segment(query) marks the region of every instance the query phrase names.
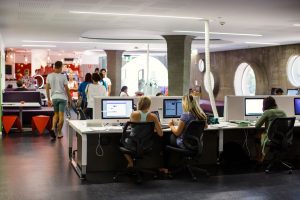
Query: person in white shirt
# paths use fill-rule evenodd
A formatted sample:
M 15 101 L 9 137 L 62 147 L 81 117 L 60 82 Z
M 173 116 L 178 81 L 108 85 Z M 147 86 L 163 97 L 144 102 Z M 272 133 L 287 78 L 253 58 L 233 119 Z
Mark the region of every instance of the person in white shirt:
M 110 79 L 107 77 L 107 73 L 106 69 L 102 68 L 100 71 L 100 72 L 103 76 L 103 80 L 105 81 L 107 86 L 107 91 L 109 97 L 111 93 L 111 88 L 112 84 Z
M 63 136 L 61 131 L 64 123 L 64 113 L 67 102 L 68 102 L 70 107 L 71 99 L 71 97 L 70 92 L 68 86 L 68 81 L 65 75 L 61 74 L 62 70 L 62 62 L 58 60 L 55 64 L 54 72 L 49 74 L 47 77 L 46 82 L 46 93 L 48 101 L 48 106 L 53 106 L 54 108 L 54 114 L 52 122 L 52 128 L 50 131 L 50 136 L 52 137 L 52 141 L 56 140 L 56 136 L 55 129 L 57 125 L 57 132 L 58 132 L 57 136 L 58 138 L 62 138 Z M 50 88 L 51 90 L 51 99 L 50 96 Z
M 120 95 L 118 96 L 122 97 L 126 97 L 129 96 L 128 93 L 128 87 L 127 86 L 123 86 L 121 89 Z
M 99 74 L 97 73 L 93 73 L 92 75 L 92 79 L 93 83 L 88 85 L 87 86 L 85 91 L 87 99 L 87 105 L 86 114 L 87 118 L 91 119 L 93 118 L 93 114 L 94 98 L 96 96 L 107 96 L 107 92 L 105 87 L 104 86 L 99 84 L 100 78 Z

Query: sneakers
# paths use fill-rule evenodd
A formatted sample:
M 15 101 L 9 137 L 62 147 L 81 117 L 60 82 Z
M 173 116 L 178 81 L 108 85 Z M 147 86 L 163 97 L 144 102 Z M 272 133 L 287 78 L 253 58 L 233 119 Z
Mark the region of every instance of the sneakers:
M 51 140 L 51 141 L 55 141 L 56 140 L 56 136 L 54 130 L 50 130 L 50 132 L 49 132 L 52 139 Z
M 61 132 L 60 134 L 58 134 L 57 138 L 59 139 L 63 138 L 63 136 Z

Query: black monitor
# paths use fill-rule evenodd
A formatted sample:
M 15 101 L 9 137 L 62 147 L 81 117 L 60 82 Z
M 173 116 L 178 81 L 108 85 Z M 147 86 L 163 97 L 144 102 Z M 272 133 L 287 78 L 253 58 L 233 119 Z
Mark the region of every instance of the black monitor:
M 12 65 L 5 65 L 5 74 L 8 75 L 12 75 Z
M 299 119 L 300 115 L 300 98 L 294 98 L 294 112 L 297 119 Z
M 287 95 L 293 96 L 298 95 L 298 89 L 287 89 Z
M 258 118 L 263 114 L 263 109 L 262 111 L 263 106 L 263 102 L 264 98 L 245 98 L 245 119 L 252 120 L 254 120 Z
M 163 118 L 180 118 L 183 111 L 182 110 L 182 100 L 181 98 L 179 99 L 163 99 Z
M 107 122 L 125 122 L 129 119 L 131 114 L 133 111 L 133 106 L 134 104 L 133 99 L 101 99 L 101 107 L 102 109 L 101 114 L 101 118 L 105 123 L 107 119 Z

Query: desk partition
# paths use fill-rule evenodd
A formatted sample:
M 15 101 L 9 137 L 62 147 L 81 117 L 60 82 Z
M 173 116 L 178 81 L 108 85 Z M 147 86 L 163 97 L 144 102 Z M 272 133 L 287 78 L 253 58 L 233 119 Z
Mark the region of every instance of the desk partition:
M 225 96 L 224 103 L 224 119 L 225 121 L 234 120 L 243 120 L 245 115 L 245 98 L 264 98 L 269 96 L 271 95 L 260 95 L 256 96 Z M 294 96 L 278 95 L 274 95 L 273 98 L 275 99 L 279 109 L 284 111 L 287 115 L 288 116 L 294 116 L 294 98 L 300 96 Z

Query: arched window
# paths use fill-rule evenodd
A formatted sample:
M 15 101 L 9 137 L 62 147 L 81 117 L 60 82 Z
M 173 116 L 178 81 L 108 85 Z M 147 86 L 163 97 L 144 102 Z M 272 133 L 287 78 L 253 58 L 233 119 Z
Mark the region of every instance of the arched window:
M 294 55 L 296 56 L 291 56 L 288 61 L 287 66 L 287 72 L 288 78 L 291 84 L 296 87 L 300 87 L 300 56 L 298 55 Z
M 235 73 L 234 82 L 234 87 L 236 96 L 237 95 L 255 95 L 256 87 L 256 83 L 255 74 L 251 66 L 247 63 L 241 63 L 238 67 Z

